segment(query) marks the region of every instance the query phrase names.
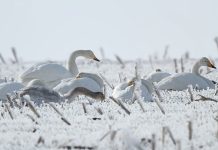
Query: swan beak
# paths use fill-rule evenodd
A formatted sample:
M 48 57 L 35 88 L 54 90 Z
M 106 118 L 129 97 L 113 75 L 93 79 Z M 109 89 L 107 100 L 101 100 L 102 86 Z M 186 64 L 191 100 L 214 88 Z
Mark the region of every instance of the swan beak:
M 209 63 L 208 66 L 209 67 L 216 69 L 216 67 L 211 63 Z
M 94 57 L 93 60 L 100 62 L 100 60 L 98 58 Z

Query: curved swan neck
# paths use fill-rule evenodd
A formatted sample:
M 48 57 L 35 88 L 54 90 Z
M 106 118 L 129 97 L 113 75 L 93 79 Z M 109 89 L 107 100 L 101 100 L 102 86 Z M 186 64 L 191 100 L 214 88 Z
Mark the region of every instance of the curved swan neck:
M 65 98 L 68 99 L 73 99 L 77 96 L 79 95 L 83 95 L 93 98 L 93 99 L 104 100 L 105 98 L 104 94 L 100 92 L 93 92 L 88 89 L 82 87 L 78 87 L 73 90 L 64 95 Z
M 192 69 L 192 73 L 197 74 L 195 75 L 200 75 L 199 70 L 201 66 L 199 62 L 199 61 L 195 63 Z
M 76 51 L 75 51 L 71 54 L 69 59 L 68 62 L 68 70 L 75 76 L 79 73 L 78 68 L 76 62 L 75 62 L 77 57 L 82 56 L 83 56 L 83 50 L 78 50 Z
M 104 85 L 103 81 L 98 75 L 89 73 L 84 73 L 85 75 L 85 77 L 90 78 L 92 79 L 100 85 L 100 87 L 104 87 Z

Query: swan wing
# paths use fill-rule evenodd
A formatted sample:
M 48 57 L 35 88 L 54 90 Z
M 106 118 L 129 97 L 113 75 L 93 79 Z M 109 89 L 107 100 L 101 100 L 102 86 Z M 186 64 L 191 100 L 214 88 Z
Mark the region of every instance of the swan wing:
M 26 85 L 30 80 L 34 79 L 38 79 L 46 83 L 47 83 L 59 80 L 66 78 L 72 77 L 72 75 L 66 68 L 61 65 L 60 65 L 56 63 L 47 62 L 43 63 L 40 63 L 33 66 L 26 70 L 20 77 L 22 82 Z
M 163 79 L 171 75 L 170 73 L 164 72 L 156 72 L 149 74 L 147 78 L 145 79 L 151 83 L 156 82 L 158 83 L 159 82 Z
M 117 98 L 125 102 L 127 102 L 131 100 L 132 100 L 133 94 L 133 86 L 128 86 L 128 84 L 126 83 L 122 83 L 118 85 L 114 88 L 112 95 L 114 98 Z
M 103 92 L 102 89 L 98 83 L 92 79 L 88 78 L 78 78 L 80 79 L 73 78 L 69 78 L 71 79 L 66 79 L 62 80 L 60 84 L 59 84 L 53 89 L 56 91 L 62 94 L 63 95 L 69 92 L 70 91 L 71 91 L 78 87 L 83 87 L 90 90 L 90 91 L 95 92 Z
M 180 73 L 173 75 L 166 78 L 159 82 L 157 86 L 159 90 L 179 90 L 179 91 L 187 89 L 189 85 L 192 85 L 194 89 L 196 87 L 200 89 L 206 89 L 208 86 L 207 82 L 205 82 L 205 80 L 201 79 L 203 78 L 199 76 L 192 73 Z

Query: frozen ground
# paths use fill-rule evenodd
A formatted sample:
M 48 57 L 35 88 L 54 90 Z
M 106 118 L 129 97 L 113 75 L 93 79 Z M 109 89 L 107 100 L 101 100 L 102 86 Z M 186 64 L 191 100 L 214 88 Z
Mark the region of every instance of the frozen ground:
M 181 92 L 161 92 L 165 102 L 160 103 L 166 112 L 164 116 L 154 102 L 147 103 L 143 103 L 144 113 L 138 103 L 131 104 L 125 104 L 131 113 L 129 116 L 126 112 L 108 98 L 113 91 L 107 86 L 107 99 L 103 102 L 96 102 L 90 99 L 88 99 L 94 102 L 91 106 L 87 97 L 81 97 L 70 104 L 57 104 L 56 106 L 63 115 L 72 125 L 68 125 L 62 121 L 60 116 L 49 105 L 45 104 L 36 108 L 41 117 L 37 118 L 33 112 L 27 106 L 21 109 L 15 108 L 11 108 L 14 117 L 13 121 L 4 107 L 0 107 L 1 114 L 0 119 L 0 149 L 4 150 L 9 149 L 65 149 L 115 149 L 119 150 L 124 149 L 132 150 L 135 149 L 144 150 L 151 149 L 151 142 L 155 141 L 156 146 L 156 150 L 163 149 L 167 150 L 176 149 L 191 149 L 214 150 L 218 150 L 218 123 L 214 119 L 218 114 L 218 104 L 210 101 L 202 102 L 193 102 L 189 104 L 190 100 L 190 96 L 187 91 Z M 102 73 L 114 86 L 120 82 L 119 75 L 123 78 L 131 79 L 134 75 L 134 71 L 135 63 L 138 62 L 140 76 L 143 76 L 152 71 L 151 66 L 147 61 L 138 60 L 134 62 L 130 61 L 126 63 L 126 66 L 123 70 L 118 63 L 114 62 L 104 61 L 98 64 L 93 62 L 89 63 L 86 61 L 79 61 L 79 67 L 80 71 Z M 0 78 L 8 77 L 8 79 L 13 78 L 17 81 L 19 73 L 32 64 L 24 63 L 21 65 L 1 65 L 0 70 Z M 153 67 L 162 69 L 170 72 L 174 72 L 174 65 L 172 60 L 161 61 L 153 62 Z M 193 91 L 194 97 L 198 98 L 197 94 L 201 94 L 218 100 L 218 96 L 215 96 L 215 90 L 207 90 L 205 91 Z M 177 144 L 173 144 L 168 132 L 164 137 L 162 131 L 164 127 L 168 127 L 172 133 Z M 195 60 L 185 61 L 186 72 L 190 70 Z M 218 74 L 216 71 L 207 75 L 211 79 L 218 81 Z M 189 141 L 189 135 L 188 122 L 192 122 L 192 139 Z M 87 113 L 85 114 L 82 106 L 82 102 L 86 105 Z M 102 109 L 103 115 L 99 114 L 96 109 Z M 33 122 L 27 115 L 32 116 L 36 122 Z M 152 140 L 152 134 L 156 135 L 154 140 Z M 107 133 L 110 133 L 105 137 L 103 136 Z

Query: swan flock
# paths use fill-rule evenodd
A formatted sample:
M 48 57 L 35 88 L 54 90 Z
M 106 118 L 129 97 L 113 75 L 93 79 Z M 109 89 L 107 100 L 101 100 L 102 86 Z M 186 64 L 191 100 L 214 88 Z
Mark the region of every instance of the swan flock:
M 67 66 L 65 67 L 55 62 L 49 61 L 36 64 L 29 68 L 20 75 L 20 82 L 5 82 L 2 78 L 0 81 L 0 99 L 6 101 L 8 93 L 9 94 L 13 95 L 16 91 L 21 96 L 29 95 L 35 103 L 41 103 L 40 97 L 43 97 L 44 101 L 49 102 L 60 102 L 66 99 L 71 102 L 79 95 L 84 95 L 90 97 L 94 99 L 103 100 L 105 99 L 105 87 L 103 79 L 96 73 L 80 72 L 76 63 L 76 59 L 79 57 L 84 57 L 84 58 L 98 62 L 100 61 L 91 50 L 77 50 L 72 53 L 69 58 L 67 62 Z M 153 83 L 157 84 L 156 85 L 157 89 L 162 90 L 168 90 L 181 91 L 187 89 L 190 85 L 195 89 L 201 90 L 210 88 L 211 89 L 215 89 L 215 85 L 214 82 L 201 75 L 199 69 L 204 66 L 216 69 L 216 68 L 207 57 L 203 57 L 194 64 L 191 72 L 175 73 L 171 73 L 165 72 L 159 69 L 154 72 L 152 72 L 143 78 L 134 78 L 128 82 L 126 81 L 120 83 L 116 85 L 111 94 L 114 98 L 122 100 L 124 102 L 135 102 L 136 96 L 140 96 L 144 101 L 153 101 L 153 94 L 154 90 Z

